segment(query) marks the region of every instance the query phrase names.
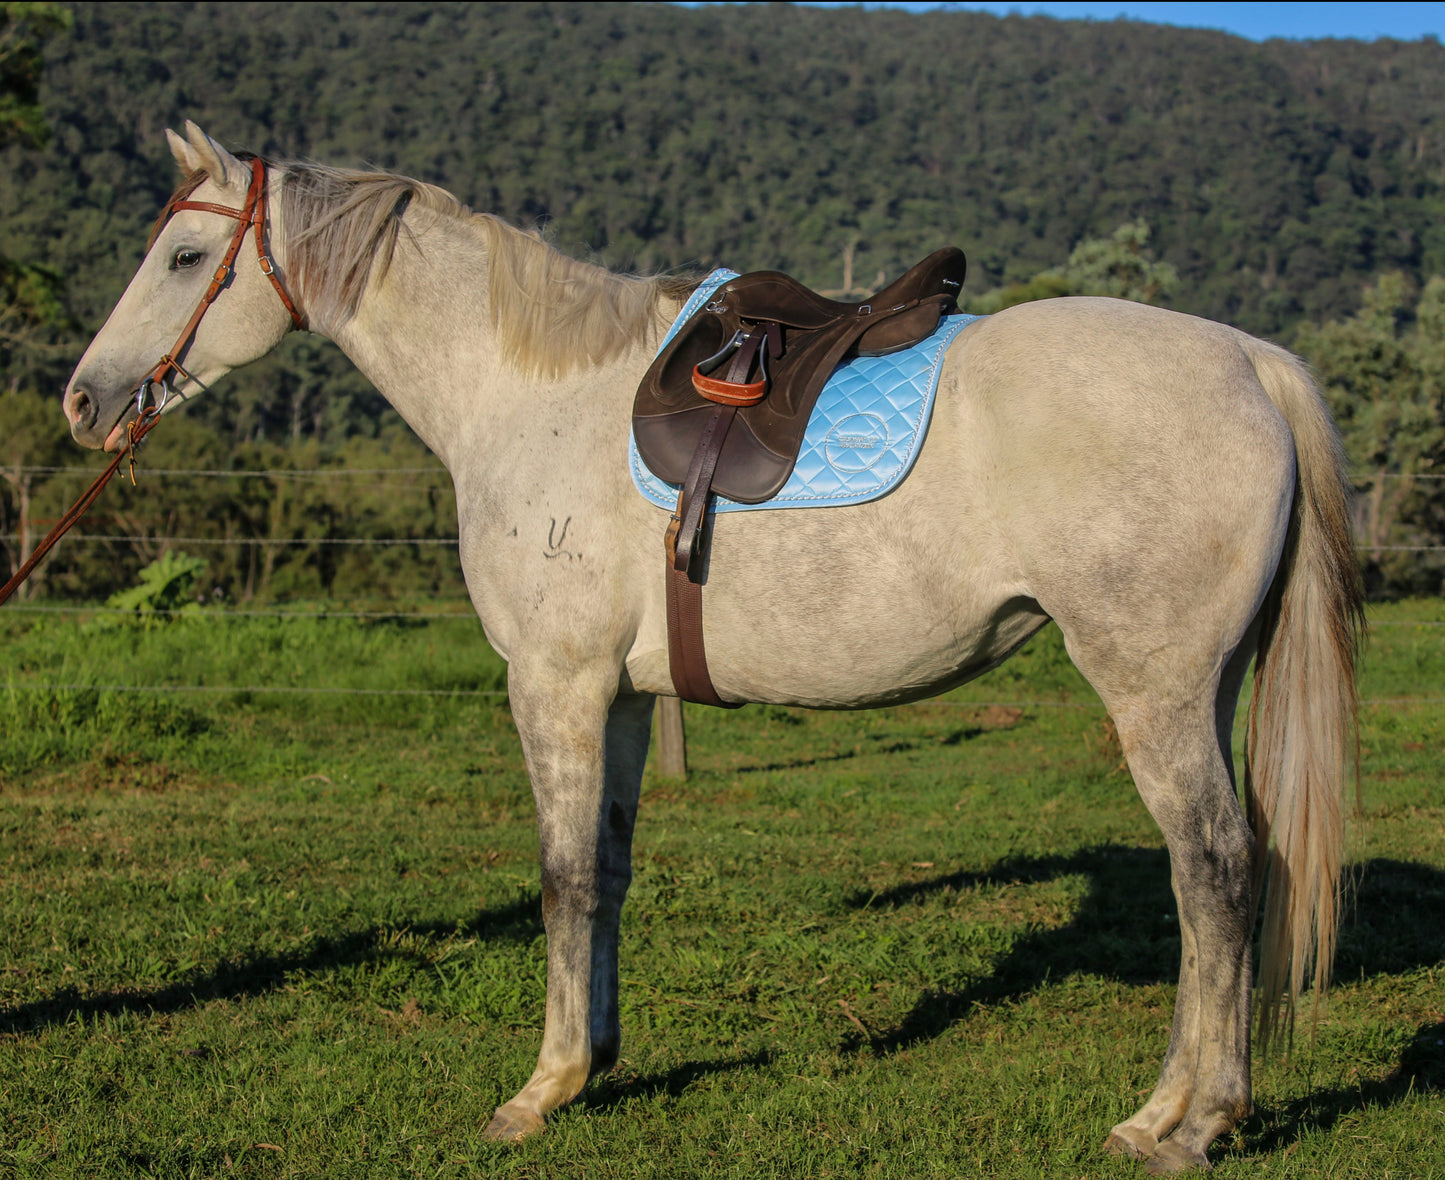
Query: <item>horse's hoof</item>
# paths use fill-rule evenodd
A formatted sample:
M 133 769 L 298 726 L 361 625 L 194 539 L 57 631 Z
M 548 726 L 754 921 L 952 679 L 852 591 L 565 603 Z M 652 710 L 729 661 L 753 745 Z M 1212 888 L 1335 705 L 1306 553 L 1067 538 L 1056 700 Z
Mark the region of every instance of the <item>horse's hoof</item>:
M 1154 1137 L 1138 1130 L 1121 1124 L 1113 1129 L 1104 1144 L 1105 1152 L 1138 1160 L 1148 1160 L 1154 1153 L 1158 1145 Z
M 509 1104 L 497 1109 L 484 1132 L 484 1138 L 495 1141 L 514 1142 L 541 1131 L 545 1125 L 544 1119 L 529 1110 L 514 1107 Z
M 1168 1175 L 1193 1170 L 1210 1170 L 1211 1166 L 1204 1152 L 1185 1148 L 1171 1140 L 1165 1140 L 1149 1159 L 1146 1170 L 1149 1175 Z

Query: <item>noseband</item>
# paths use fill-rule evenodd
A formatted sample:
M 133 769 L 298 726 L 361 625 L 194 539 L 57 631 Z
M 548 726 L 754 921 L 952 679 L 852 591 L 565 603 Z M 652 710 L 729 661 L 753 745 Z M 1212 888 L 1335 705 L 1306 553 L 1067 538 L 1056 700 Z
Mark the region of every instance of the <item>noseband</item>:
M 134 391 L 137 415 L 127 426 L 128 443 L 116 455 L 110 464 L 41 542 L 15 575 L 0 588 L 0 604 L 4 603 L 25 580 L 53 546 L 92 505 L 124 459 L 129 458 L 132 479 L 134 483 L 134 455 L 143 439 L 156 424 L 171 392 L 167 380 L 172 374 L 200 384 L 182 365 L 177 357 L 189 346 L 207 310 L 235 273 L 235 263 L 247 230 L 253 230 L 260 268 L 270 281 L 298 330 L 307 328 L 306 316 L 300 313 L 281 282 L 267 244 L 268 217 L 266 163 L 257 156 L 250 161 L 252 176 L 243 207 L 239 210 L 212 203 L 183 200 L 172 201 L 163 212 L 164 222 L 180 209 L 208 212 L 236 219 L 238 224 L 222 261 L 197 306 L 170 351 L 141 380 Z M 156 386 L 161 390 L 158 398 L 153 392 Z

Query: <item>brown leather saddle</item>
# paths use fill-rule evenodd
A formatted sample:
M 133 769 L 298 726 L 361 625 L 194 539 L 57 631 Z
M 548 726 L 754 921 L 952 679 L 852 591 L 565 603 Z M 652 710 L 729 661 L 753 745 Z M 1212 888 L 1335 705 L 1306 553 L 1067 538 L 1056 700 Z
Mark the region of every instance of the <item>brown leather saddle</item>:
M 695 313 L 654 361 L 639 386 L 633 410 L 633 435 L 641 458 L 660 479 L 683 486 L 665 537 L 670 668 L 679 697 L 701 703 L 728 706 L 716 693 L 708 673 L 701 624 L 702 539 L 709 496 L 716 492 L 742 503 L 762 503 L 778 493 L 793 470 L 813 406 L 836 366 L 857 355 L 883 355 L 913 346 L 934 332 L 943 316 L 953 311 L 967 270 L 963 252 L 952 246 L 935 252 L 869 299 L 856 304 L 831 301 L 779 271 L 752 272 L 729 280 Z

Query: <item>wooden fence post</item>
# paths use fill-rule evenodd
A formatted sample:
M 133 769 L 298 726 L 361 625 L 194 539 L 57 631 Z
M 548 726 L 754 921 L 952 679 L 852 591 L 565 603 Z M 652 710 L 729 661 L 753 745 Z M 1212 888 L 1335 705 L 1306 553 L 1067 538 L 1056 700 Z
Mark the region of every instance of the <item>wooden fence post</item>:
M 685 735 L 681 699 L 670 696 L 658 696 L 655 716 L 658 732 L 658 772 L 664 776 L 685 778 L 687 773 Z

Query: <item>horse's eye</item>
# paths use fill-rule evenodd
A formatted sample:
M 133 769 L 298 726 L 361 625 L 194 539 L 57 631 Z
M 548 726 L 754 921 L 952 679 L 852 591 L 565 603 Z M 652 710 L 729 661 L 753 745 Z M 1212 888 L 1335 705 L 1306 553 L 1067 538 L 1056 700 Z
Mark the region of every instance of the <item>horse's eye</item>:
M 202 256 L 199 251 L 184 249 L 177 252 L 174 257 L 172 265 L 174 269 L 194 267 L 200 262 Z

